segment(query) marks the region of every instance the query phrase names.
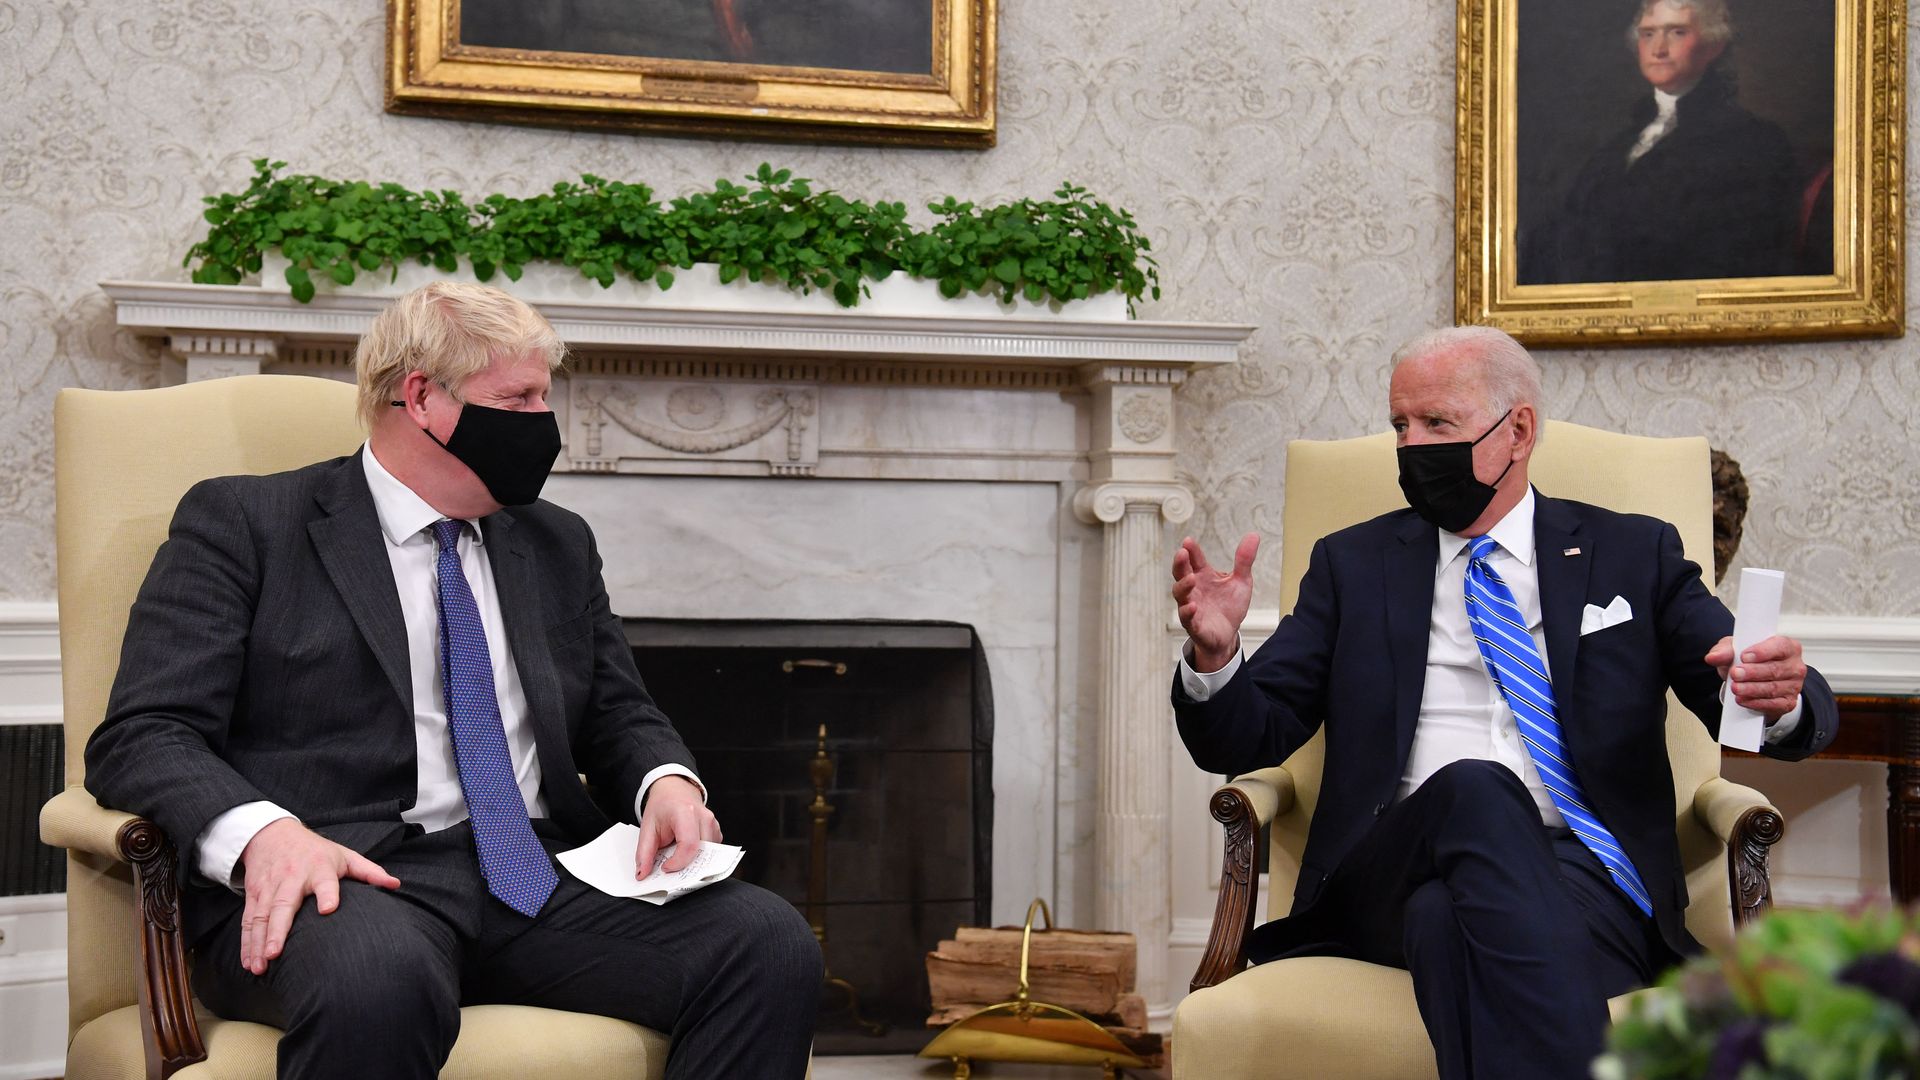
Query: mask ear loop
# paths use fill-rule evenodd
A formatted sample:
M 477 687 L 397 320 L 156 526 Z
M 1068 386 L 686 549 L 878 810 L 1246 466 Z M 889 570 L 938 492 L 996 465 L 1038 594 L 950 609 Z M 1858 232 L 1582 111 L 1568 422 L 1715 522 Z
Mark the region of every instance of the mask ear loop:
M 440 440 L 427 428 L 418 429 L 444 450 L 450 450 L 447 443 Z M 403 400 L 390 399 L 389 403 L 390 407 L 403 408 L 407 407 Z M 441 384 L 451 398 L 462 405 L 463 409 L 466 403 L 455 396 L 450 389 Z
M 1511 416 L 1513 410 L 1511 406 L 1492 426 L 1470 445 L 1476 446 L 1496 430 Z M 1502 472 L 1488 487 L 1496 487 L 1511 470 L 1514 460 L 1510 457 L 1507 467 Z
M 1514 410 L 1510 407 L 1502 416 L 1496 419 L 1495 423 L 1491 426 L 1479 437 L 1474 440 L 1471 445 L 1477 446 L 1479 442 L 1483 441 L 1504 423 Z

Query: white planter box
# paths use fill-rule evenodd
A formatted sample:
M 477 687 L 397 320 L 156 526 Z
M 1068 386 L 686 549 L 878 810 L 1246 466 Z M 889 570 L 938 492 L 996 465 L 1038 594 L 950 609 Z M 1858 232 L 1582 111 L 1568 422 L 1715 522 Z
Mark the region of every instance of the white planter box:
M 622 275 L 608 289 L 562 264 L 530 263 L 516 283 L 498 271 L 489 283 L 534 304 L 548 303 L 766 312 L 802 312 L 886 316 L 1043 318 L 1076 321 L 1123 321 L 1128 318 L 1126 297 L 1116 291 L 1065 304 L 1017 298 L 1014 304 L 1002 304 L 996 295 L 969 292 L 950 299 L 940 295 L 938 283 L 896 273 L 881 281 L 867 283 L 870 291 L 855 308 L 842 308 L 826 290 L 803 294 L 779 284 L 750 283 L 743 277 L 721 285 L 717 265 L 699 264 L 688 270 L 672 269 L 676 281 L 667 291 Z M 323 274 L 313 275 L 316 293 L 346 293 L 375 296 L 396 296 L 430 282 L 447 278 L 476 281 L 465 262 L 453 276 L 414 262 L 404 265 L 390 281 L 389 271 L 360 272 L 351 286 L 340 286 Z M 291 291 L 284 277 L 287 261 L 276 252 L 265 253 L 259 285 L 272 291 Z

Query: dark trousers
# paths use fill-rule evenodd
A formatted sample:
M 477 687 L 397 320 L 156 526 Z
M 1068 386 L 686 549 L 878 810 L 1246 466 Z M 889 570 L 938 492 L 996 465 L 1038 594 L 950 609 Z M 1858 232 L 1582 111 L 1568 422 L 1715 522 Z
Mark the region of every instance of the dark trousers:
M 1607 998 L 1647 984 L 1676 957 L 1580 839 L 1569 830 L 1544 828 L 1533 799 L 1513 772 L 1493 761 L 1463 760 L 1444 767 L 1386 812 L 1333 873 L 1309 912 L 1259 928 L 1254 941 L 1256 957 L 1330 953 L 1409 970 L 1442 1080 L 1476 1078 L 1584 1079 L 1602 1046 L 1608 1021 Z
M 277 1074 L 282 1078 L 430 1078 L 438 1075 L 458 1034 L 461 1005 L 512 1003 L 611 1016 L 670 1033 L 667 1077 L 800 1077 L 805 1073 L 823 975 L 821 952 L 806 922 L 787 901 L 750 884 L 729 879 L 661 906 L 599 894 L 559 868 L 560 884 L 536 918 L 525 917 L 487 894 L 477 870 L 469 829 L 465 825 L 410 839 L 375 860 L 404 883 L 398 893 L 343 881 L 338 909 L 322 917 L 309 896 L 295 920 L 282 955 L 258 978 L 239 967 L 239 912 L 198 945 L 193 984 L 203 1003 L 217 1015 L 281 1027 Z

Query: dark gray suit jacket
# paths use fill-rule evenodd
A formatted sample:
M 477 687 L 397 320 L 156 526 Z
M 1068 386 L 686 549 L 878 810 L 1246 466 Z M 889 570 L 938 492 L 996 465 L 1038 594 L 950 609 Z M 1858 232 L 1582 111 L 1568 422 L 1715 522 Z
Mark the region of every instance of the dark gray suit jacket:
M 106 804 L 155 819 L 191 860 L 191 846 L 215 816 L 246 802 L 270 799 L 325 836 L 376 859 L 417 828 L 400 820 L 417 796 L 413 705 L 404 622 L 363 463 L 357 454 L 278 475 L 215 478 L 188 491 L 133 606 L 107 715 L 86 746 L 86 787 Z M 692 755 L 641 684 L 620 620 L 611 612 L 591 531 L 577 515 L 543 502 L 502 511 L 480 521 L 507 634 L 527 702 L 550 820 L 539 824 L 544 836 L 584 843 L 617 818 L 631 821 L 640 782 L 651 769 L 670 762 L 693 768 Z M 190 941 L 230 916 L 241 900 L 222 886 L 189 888 L 185 910 Z M 583 771 L 604 802 L 597 806 L 578 776 Z

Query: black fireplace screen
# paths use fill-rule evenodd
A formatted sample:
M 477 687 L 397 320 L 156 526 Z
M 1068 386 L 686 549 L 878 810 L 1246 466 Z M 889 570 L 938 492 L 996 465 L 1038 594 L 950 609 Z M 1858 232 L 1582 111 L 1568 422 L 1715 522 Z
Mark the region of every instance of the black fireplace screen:
M 965 625 L 930 623 L 685 622 L 628 620 L 628 637 L 647 687 L 691 748 L 727 840 L 746 849 L 737 876 L 764 886 L 806 910 L 813 880 L 829 972 L 854 988 L 861 1018 L 891 1030 L 883 1037 L 855 1024 L 844 989 L 829 988 L 816 1041 L 817 1053 L 896 1051 L 924 1044 L 928 1000 L 923 956 L 959 925 L 987 925 L 991 892 L 992 712 L 987 669 L 977 636 Z M 828 786 L 824 882 L 814 862 L 814 775 L 823 727 L 832 776 Z

